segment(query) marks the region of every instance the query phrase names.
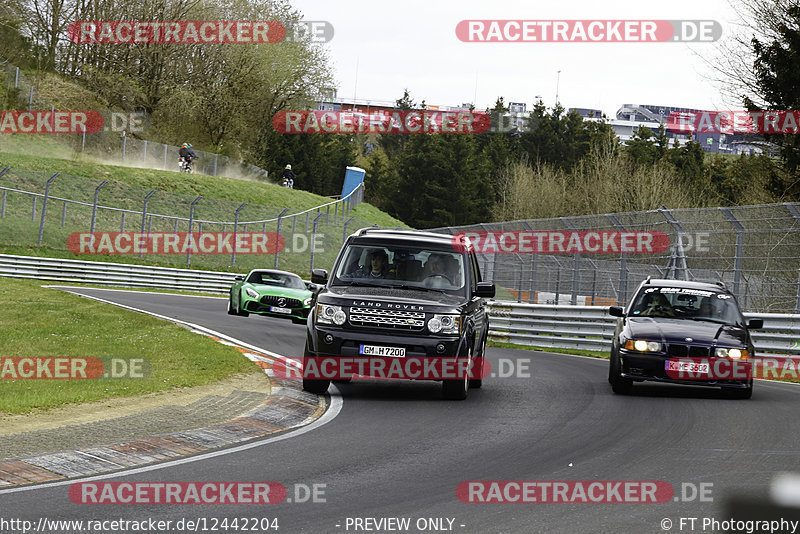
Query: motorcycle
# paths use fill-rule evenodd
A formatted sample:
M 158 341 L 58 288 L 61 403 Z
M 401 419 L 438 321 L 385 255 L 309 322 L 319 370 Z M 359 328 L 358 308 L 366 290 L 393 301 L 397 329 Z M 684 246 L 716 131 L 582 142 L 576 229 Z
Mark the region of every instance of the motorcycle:
M 192 158 L 184 158 L 180 157 L 178 162 L 179 172 L 188 173 L 193 173 L 193 165 Z
M 291 188 L 293 188 L 293 180 L 290 181 L 288 178 L 283 178 L 281 183 L 282 187 Z

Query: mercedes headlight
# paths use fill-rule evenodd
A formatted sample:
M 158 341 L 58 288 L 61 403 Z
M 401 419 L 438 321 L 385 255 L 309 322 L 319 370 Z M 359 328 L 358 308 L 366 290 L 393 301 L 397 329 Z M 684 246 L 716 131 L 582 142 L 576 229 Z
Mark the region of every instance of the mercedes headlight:
M 256 299 L 260 296 L 259 295 L 256 291 L 249 287 L 245 289 L 246 294 L 251 297 L 251 298 Z
M 455 334 L 460 334 L 461 318 L 459 315 L 441 315 L 437 314 L 428 320 L 427 326 L 429 331 L 432 333 Z
M 346 315 L 341 306 L 335 306 L 323 304 L 317 304 L 316 315 L 317 322 L 321 324 L 331 324 L 342 325 L 346 320 Z
M 306 307 L 310 306 L 312 302 L 313 298 L 314 297 L 309 297 L 303 301 L 303 306 Z
M 626 341 L 623 347 L 628 350 L 633 350 L 639 352 L 662 352 L 662 344 L 658 342 L 649 341 L 643 340 L 635 340 L 631 339 Z

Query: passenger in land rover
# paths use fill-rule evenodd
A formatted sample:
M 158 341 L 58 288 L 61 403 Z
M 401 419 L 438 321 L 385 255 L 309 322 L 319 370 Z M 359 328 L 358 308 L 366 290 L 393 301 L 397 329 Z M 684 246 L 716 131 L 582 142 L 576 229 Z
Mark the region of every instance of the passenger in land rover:
M 362 361 L 386 358 L 396 365 L 408 365 L 417 361 L 428 364 L 435 360 L 445 360 L 444 365 L 459 364 L 455 375 L 427 376 L 391 376 L 387 378 L 408 378 L 424 380 L 441 380 L 445 398 L 464 399 L 468 389 L 481 387 L 488 323 L 484 299 L 494 297 L 494 284 L 481 281 L 480 269 L 471 244 L 463 239 L 454 245 L 453 236 L 405 230 L 363 229 L 348 238 L 339 254 L 329 278 L 327 271 L 316 269 L 312 272 L 312 282 L 326 284 L 317 297 L 317 303 L 309 318 L 305 356 L 319 362 L 332 359 L 339 363 L 346 360 Z M 310 378 L 304 373 L 303 386 L 308 392 L 325 393 L 330 383 L 328 376 Z M 386 378 L 378 374 L 364 374 L 359 370 L 354 375 Z

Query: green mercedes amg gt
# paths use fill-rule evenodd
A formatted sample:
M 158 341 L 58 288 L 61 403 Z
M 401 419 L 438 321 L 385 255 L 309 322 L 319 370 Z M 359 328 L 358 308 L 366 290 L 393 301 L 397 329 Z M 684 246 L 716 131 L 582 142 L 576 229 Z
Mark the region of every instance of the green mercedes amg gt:
M 250 272 L 247 277 L 237 276 L 231 288 L 228 304 L 228 314 L 247 317 L 250 313 L 291 319 L 295 323 L 305 323 L 312 305 L 315 285 L 304 281 L 297 275 L 289 272 L 274 270 L 257 269 Z

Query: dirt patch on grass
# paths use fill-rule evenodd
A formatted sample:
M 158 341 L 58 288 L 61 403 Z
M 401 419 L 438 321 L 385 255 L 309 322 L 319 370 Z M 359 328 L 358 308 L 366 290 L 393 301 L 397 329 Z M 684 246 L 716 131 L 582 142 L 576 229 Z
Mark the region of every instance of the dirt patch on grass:
M 59 408 L 30 414 L 0 415 L 0 435 L 5 435 L 38 430 L 46 430 L 71 425 L 95 422 L 134 414 L 165 405 L 185 406 L 208 396 L 226 396 L 234 391 L 244 391 L 262 393 L 266 396 L 271 391 L 269 378 L 264 374 L 241 374 L 210 385 L 171 390 L 155 394 L 133 397 L 117 398 L 88 403 L 67 405 Z

